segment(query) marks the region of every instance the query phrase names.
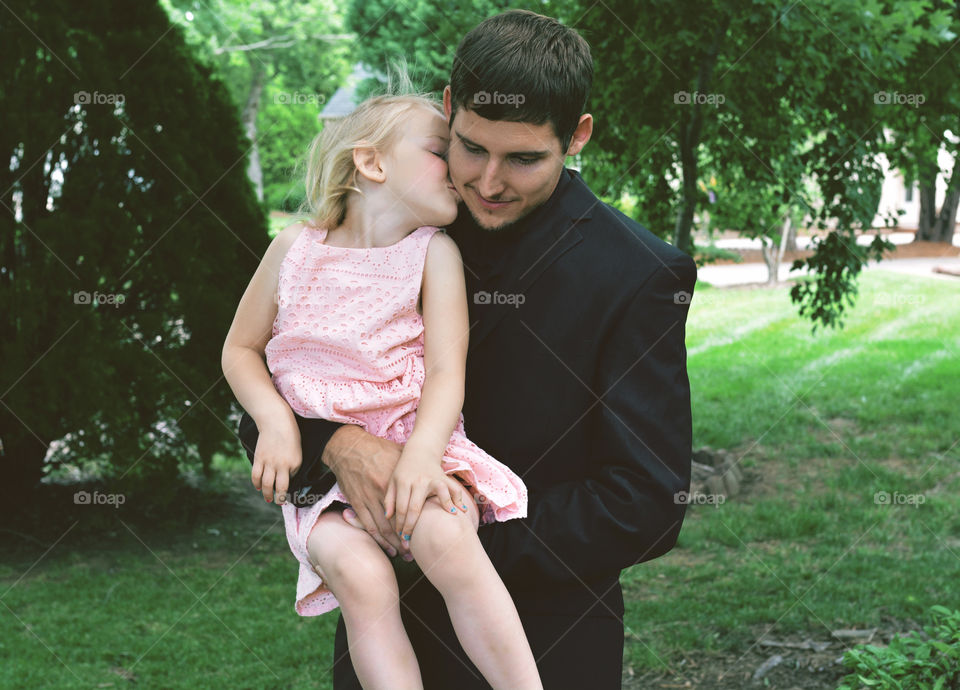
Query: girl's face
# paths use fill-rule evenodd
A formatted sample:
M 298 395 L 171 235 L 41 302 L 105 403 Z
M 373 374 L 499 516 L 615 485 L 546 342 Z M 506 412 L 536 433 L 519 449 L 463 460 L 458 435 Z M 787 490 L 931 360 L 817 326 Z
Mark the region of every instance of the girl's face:
M 400 215 L 408 215 L 413 226 L 446 226 L 453 222 L 457 215 L 459 198 L 449 179 L 446 159 L 449 137 L 446 121 L 440 113 L 416 106 L 405 118 L 393 147 L 383 158 L 387 173 L 384 184 L 391 192 L 397 206 L 392 210 Z

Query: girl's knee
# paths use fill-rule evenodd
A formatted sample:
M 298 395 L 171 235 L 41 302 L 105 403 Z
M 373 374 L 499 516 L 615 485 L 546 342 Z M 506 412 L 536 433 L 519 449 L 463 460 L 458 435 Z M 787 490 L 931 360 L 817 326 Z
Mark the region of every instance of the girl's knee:
M 455 514 L 447 512 L 435 499 L 431 498 L 425 504 L 411 538 L 411 550 L 417 560 L 438 558 L 454 550 L 467 546 L 470 540 L 476 540 L 476 530 L 469 515 L 459 511 Z
M 389 561 L 369 534 L 344 522 L 340 513 L 333 512 L 320 515 L 307 540 L 308 560 L 321 578 L 331 589 L 338 588 L 342 590 L 369 590 L 387 585 L 387 590 L 391 579 L 395 582 Z

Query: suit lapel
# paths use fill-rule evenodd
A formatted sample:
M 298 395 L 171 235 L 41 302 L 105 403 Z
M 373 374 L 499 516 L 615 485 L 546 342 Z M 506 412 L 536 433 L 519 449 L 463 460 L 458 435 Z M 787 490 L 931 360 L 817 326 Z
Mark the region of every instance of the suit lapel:
M 512 255 L 503 258 L 508 264 L 503 273 L 503 279 L 496 289 L 504 295 L 524 295 L 556 260 L 583 239 L 577 224 L 590 217 L 590 211 L 597 200 L 577 175 L 570 171 L 564 171 L 562 175 L 570 175 L 563 188 L 540 209 L 534 212 L 530 227 L 518 243 Z M 490 303 L 483 305 L 483 316 L 471 333 L 469 349 L 472 350 L 487 338 L 509 311 L 518 309 L 512 303 L 495 304 Z

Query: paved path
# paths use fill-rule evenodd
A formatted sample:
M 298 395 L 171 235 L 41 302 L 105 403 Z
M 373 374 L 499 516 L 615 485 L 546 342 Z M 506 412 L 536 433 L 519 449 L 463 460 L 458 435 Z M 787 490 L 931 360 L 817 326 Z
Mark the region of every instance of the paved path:
M 706 282 L 718 287 L 766 282 L 768 274 L 766 263 L 743 263 L 726 265 L 709 265 L 698 268 L 698 282 Z M 864 270 L 882 270 L 927 277 L 955 282 L 960 289 L 960 278 L 932 272 L 935 267 L 948 268 L 955 271 L 960 271 L 960 257 L 942 257 L 938 258 L 924 258 L 892 259 L 879 262 L 870 262 Z M 799 275 L 801 272 L 789 272 L 790 263 L 780 263 L 780 281 Z

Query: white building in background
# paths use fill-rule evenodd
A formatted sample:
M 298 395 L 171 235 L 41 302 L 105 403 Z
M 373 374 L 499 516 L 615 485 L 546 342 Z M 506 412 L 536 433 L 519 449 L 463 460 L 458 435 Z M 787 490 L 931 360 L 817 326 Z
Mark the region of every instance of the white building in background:
M 361 63 L 356 63 L 351 74 L 347 77 L 343 85 L 336 90 L 319 115 L 321 121 L 335 120 L 344 117 L 353 111 L 359 103 L 357 89 L 363 80 L 376 76 L 365 68 Z
M 898 228 L 915 231 L 918 227 L 920 203 L 918 186 L 915 182 L 910 188 L 906 187 L 903 176 L 897 168 L 891 169 L 885 155 L 881 155 L 880 159 L 885 174 L 878 211 L 873 223 L 874 228 L 883 228 L 886 215 L 897 210 L 904 210 L 897 223 Z M 954 166 L 951 157 L 942 146 L 938 152 L 938 164 L 941 171 L 936 180 L 936 210 L 939 211 L 945 197 L 947 182 Z M 953 138 L 954 134 L 947 132 L 948 138 Z

